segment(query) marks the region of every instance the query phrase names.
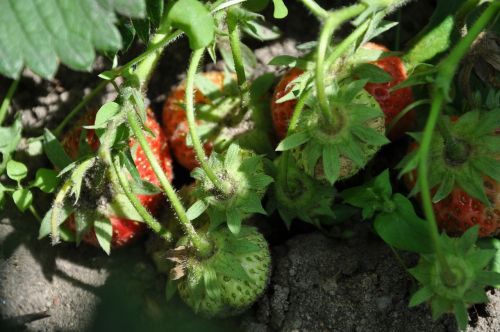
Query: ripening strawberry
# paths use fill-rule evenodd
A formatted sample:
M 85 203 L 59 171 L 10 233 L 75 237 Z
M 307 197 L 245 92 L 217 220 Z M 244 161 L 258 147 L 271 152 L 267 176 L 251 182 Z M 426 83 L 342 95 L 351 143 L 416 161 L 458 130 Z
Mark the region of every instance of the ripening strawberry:
M 165 135 L 163 133 L 159 124 L 155 119 L 151 110 L 148 110 L 146 125 L 155 136 L 147 135 L 147 141 L 167 176 L 168 180 L 172 180 L 173 176 L 172 166 Z M 111 247 L 121 247 L 136 239 L 145 232 L 147 226 L 143 223 L 112 215 L 107 215 L 111 223 L 113 232 L 111 243 Z M 82 126 L 94 124 L 96 112 L 95 110 L 86 113 L 65 135 L 62 140 L 63 147 L 68 155 L 73 159 L 77 158 L 80 150 L 80 138 L 82 130 Z M 142 148 L 138 146 L 133 157 L 138 172 L 141 179 L 152 183 L 158 186 L 159 182 L 148 161 Z M 137 195 L 141 204 L 153 213 L 157 210 L 161 201 L 161 194 L 153 195 Z M 87 217 L 90 227 L 83 235 L 82 239 L 86 242 L 95 246 L 99 246 L 96 236 L 94 231 L 91 231 L 92 217 Z M 99 140 L 94 130 L 88 129 L 86 133 L 86 140 L 91 149 L 96 150 L 99 146 Z M 68 225 L 71 229 L 76 230 L 75 215 L 71 215 L 67 221 Z M 88 215 L 92 216 L 93 211 L 85 211 L 83 209 L 78 212 L 83 216 Z M 80 201 L 92 196 L 94 199 L 101 199 L 101 197 L 94 197 L 90 193 Z M 135 139 L 130 139 L 129 146 L 131 147 L 135 145 Z M 92 206 L 95 202 L 86 202 L 83 206 L 87 205 Z M 108 197 L 107 200 L 113 200 Z M 105 176 L 102 174 L 97 176 Z
M 500 165 L 499 135 L 497 131 L 500 125 L 497 120 L 500 110 L 481 113 L 474 111 L 466 113 L 461 118 L 451 117 L 449 121 L 450 132 L 453 142 L 447 142 L 439 132 L 434 133 L 429 158 L 429 181 L 432 188 L 434 214 L 439 227 L 450 235 L 459 236 L 474 225 L 479 225 L 479 237 L 494 236 L 500 234 L 500 180 L 498 172 Z M 418 172 L 414 170 L 404 176 L 406 185 L 416 194 L 419 190 L 416 185 Z M 399 165 L 403 166 L 415 156 L 418 143 L 410 145 L 410 153 Z
M 407 77 L 406 71 L 403 63 L 399 57 L 391 56 L 376 61 L 374 64 L 381 68 L 393 77 L 392 82 L 382 83 L 369 83 L 364 87 L 377 101 L 385 115 L 385 127 L 390 126 L 394 118 L 407 106 L 413 101 L 411 88 L 404 88 L 393 91 L 388 91 L 394 86 L 404 81 Z M 288 124 L 293 114 L 297 101 L 296 99 L 289 100 L 281 103 L 276 102 L 281 98 L 286 95 L 292 90 L 293 86 L 292 82 L 303 73 L 303 70 L 298 68 L 292 68 L 280 80 L 275 89 L 271 103 L 271 110 L 274 128 L 279 139 L 283 139 L 286 135 Z M 412 110 L 399 120 L 388 135 L 392 140 L 401 137 L 405 132 L 411 128 L 415 120 L 415 112 Z M 390 51 L 383 46 L 372 43 L 366 43 L 363 48 L 383 50 L 382 51 Z
M 163 106 L 163 126 L 175 159 L 183 166 L 191 171 L 199 165 L 194 151 L 192 147 L 187 145 L 186 139 L 189 134 L 189 130 L 185 110 L 183 106 L 185 102 L 185 81 L 173 88 Z M 211 71 L 203 74 L 205 78 L 211 81 L 219 90 L 223 90 L 225 82 L 225 73 L 217 71 Z M 195 94 L 194 101 L 195 105 L 208 105 L 212 102 L 211 98 L 206 96 L 198 89 Z M 205 152 L 208 156 L 213 149 L 213 145 L 211 141 L 206 141 L 204 145 Z M 197 124 L 201 125 L 205 122 L 198 119 Z
M 368 83 L 365 88 L 377 101 L 381 107 L 385 115 L 385 119 L 386 127 L 392 124 L 392 122 L 397 115 L 413 102 L 413 97 L 411 88 L 407 87 L 392 91 L 390 89 L 400 83 L 407 79 L 407 75 L 404 64 L 400 58 L 396 56 L 388 56 L 374 62 L 374 64 L 381 68 L 392 76 L 393 80 L 386 83 Z M 412 128 L 415 121 L 415 112 L 413 109 L 397 122 L 388 134 L 391 139 L 395 139 L 401 137 L 407 131 Z M 384 52 L 390 52 L 385 46 L 373 43 L 365 43 L 362 47 L 367 49 L 380 50 Z

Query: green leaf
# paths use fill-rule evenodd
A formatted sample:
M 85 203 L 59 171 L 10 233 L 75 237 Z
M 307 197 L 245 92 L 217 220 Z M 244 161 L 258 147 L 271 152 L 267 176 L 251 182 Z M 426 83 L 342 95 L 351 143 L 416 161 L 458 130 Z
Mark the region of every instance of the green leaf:
M 37 170 L 35 178 L 31 185 L 37 187 L 41 190 L 46 193 L 50 193 L 54 191 L 54 189 L 58 186 L 59 182 L 59 178 L 57 176 L 57 171 L 50 169 L 41 168 Z
M 178 282 L 179 284 L 180 280 L 174 280 L 168 279 L 166 284 L 165 293 L 165 298 L 167 303 L 171 300 L 176 293 L 177 292 Z
M 409 307 L 413 307 L 423 303 L 427 301 L 431 298 L 433 294 L 432 289 L 431 289 L 427 287 L 423 287 L 418 290 L 418 291 L 414 293 L 410 299 L 409 303 Z
M 209 205 L 205 204 L 202 200 L 197 200 L 186 212 L 186 216 L 187 216 L 189 220 L 194 220 L 204 213 L 208 206 Z
M 96 128 L 96 135 L 100 138 L 103 134 L 105 130 L 106 124 L 112 118 L 119 113 L 120 109 L 120 105 L 114 102 L 108 102 L 103 105 L 98 111 L 95 118 L 94 126 L 85 126 L 85 128 Z
M 268 65 L 275 66 L 284 66 L 293 68 L 295 67 L 299 68 L 306 69 L 308 64 L 306 60 L 296 57 L 288 55 L 279 55 L 270 60 L 268 64 Z
M 96 211 L 90 211 L 82 209 L 76 209 L 74 214 L 75 230 L 75 236 L 76 244 L 79 245 L 84 236 L 89 230 L 97 216 Z
M 458 301 L 454 303 L 454 312 L 456 320 L 458 325 L 461 330 L 465 330 L 467 328 L 468 320 L 468 316 L 467 309 L 465 305 L 462 301 Z
M 97 218 L 94 222 L 94 229 L 98 242 L 101 247 L 109 256 L 111 248 L 112 233 L 113 235 L 112 225 L 109 219 L 102 216 Z
M 478 238 L 479 229 L 479 225 L 475 225 L 467 230 L 460 238 L 458 243 L 462 253 L 465 255 L 466 254 L 473 248 Z
M 361 140 L 370 144 L 377 145 L 377 146 L 384 145 L 390 143 L 386 136 L 369 127 L 358 125 L 356 125 L 351 128 L 352 133 L 358 138 Z
M 303 131 L 291 135 L 286 137 L 283 141 L 280 142 L 276 149 L 276 151 L 284 151 L 292 149 L 301 145 L 308 141 L 310 138 L 307 132 Z
M 338 178 L 340 174 L 340 157 L 338 152 L 336 146 L 331 144 L 326 144 L 323 148 L 322 156 L 324 172 L 327 180 L 332 186 Z
M 261 200 L 255 195 L 251 195 L 247 197 L 246 197 L 243 203 L 240 207 L 240 209 L 247 213 L 257 213 L 265 215 L 267 215 L 267 213 L 263 208 Z
M 415 213 L 411 204 L 407 198 L 400 194 L 395 194 L 393 200 L 397 207 L 396 211 L 392 213 L 382 213 L 377 216 L 374 223 L 375 230 L 384 241 L 390 245 L 396 248 L 408 251 L 420 253 L 433 253 L 433 247 L 432 242 L 429 235 L 428 225 L 426 221 L 419 218 Z
M 228 224 L 229 229 L 233 234 L 237 234 L 240 232 L 242 220 L 242 217 L 240 213 L 237 209 L 231 209 L 226 211 L 227 224 Z
M 132 22 L 134 28 L 137 35 L 144 43 L 148 43 L 150 34 L 150 21 L 147 19 L 133 19 Z
M 27 189 L 26 188 L 22 188 L 17 190 L 12 193 L 12 197 L 14 202 L 17 207 L 21 212 L 25 212 L 31 205 L 33 197 L 32 193 Z
M 53 208 L 52 208 L 48 210 L 43 218 L 40 226 L 38 239 L 41 239 L 45 237 L 51 233 L 51 220 Z M 59 216 L 58 214 L 59 219 L 57 222 L 59 226 L 68 218 L 68 216 L 72 214 L 74 210 L 74 207 L 68 205 L 64 205 L 59 211 Z
M 10 160 L 12 152 L 14 152 L 21 138 L 22 124 L 21 125 L 20 115 L 16 115 L 15 119 L 11 126 L 7 127 L 0 127 L 0 151 L 2 159 L 0 163 L 0 174 L 2 174 L 5 169 L 7 162 Z M 1 53 L 2 51 L 0 46 L 0 64 L 1 66 L 2 58 Z
M 447 197 L 450 194 L 454 187 L 455 181 L 455 177 L 453 173 L 449 172 L 445 172 L 436 194 L 434 195 L 432 199 L 433 203 L 436 203 Z
M 288 10 L 286 6 L 283 1 L 284 0 L 273 0 L 274 8 L 273 16 L 274 18 L 279 19 L 285 18 L 288 14 Z
M 0 20 L 2 24 L 0 30 L 0 73 L 13 78 L 17 77 L 24 65 L 40 76 L 49 79 L 53 77 L 60 61 L 75 70 L 89 70 L 95 58 L 95 49 L 102 51 L 117 51 L 122 45 L 121 36 L 114 24 L 118 21 L 114 11 L 127 16 L 143 17 L 145 13 L 145 7 L 144 0 L 97 0 L 75 1 L 40 0 L 28 1 L 6 0 L 0 2 Z
M 158 27 L 160 23 L 161 19 L 163 15 L 164 7 L 164 0 L 146 0 L 146 5 L 147 15 L 154 27 Z
M 149 181 L 140 179 L 138 183 L 134 181 L 130 183 L 130 186 L 133 193 L 139 195 L 144 195 L 149 196 L 158 194 L 162 192 L 162 190 L 157 186 L 150 182 Z
M 54 166 L 60 169 L 64 169 L 66 167 L 71 164 L 72 161 L 66 153 L 61 144 L 53 134 L 47 129 L 45 129 L 44 136 L 44 141 L 43 145 L 45 153 Z
M 500 182 L 500 160 L 497 160 L 490 157 L 483 156 L 479 156 L 476 158 L 470 160 L 474 168 L 478 170 L 483 174 L 488 176 L 494 179 L 498 182 Z
M 281 37 L 281 32 L 278 27 L 274 26 L 270 26 L 260 19 L 256 19 L 243 22 L 241 26 L 242 31 L 253 38 L 262 41 L 268 41 L 277 39 Z
M 490 286 L 499 285 L 500 283 L 500 273 L 495 272 L 491 271 L 481 271 L 477 273 L 477 278 L 476 280 L 483 285 L 492 285 Z
M 217 256 L 217 258 L 213 262 L 213 267 L 217 272 L 218 274 L 239 280 L 252 282 L 244 268 L 242 266 L 240 262 L 235 255 L 227 254 L 222 254 Z
M 28 168 L 23 163 L 13 160 L 9 160 L 7 163 L 7 174 L 9 178 L 16 181 L 20 181 L 26 177 L 28 172 Z
M 132 220 L 139 222 L 143 222 L 144 221 L 130 201 L 128 199 L 126 195 L 121 193 L 113 195 L 113 200 L 107 206 L 103 207 L 101 213 L 105 215 L 112 215 L 127 219 Z
M 167 23 L 185 32 L 189 39 L 190 48 L 194 50 L 206 47 L 213 41 L 215 34 L 215 23 L 213 17 L 205 6 L 199 0 L 181 0 L 177 1 L 171 1 L 167 8 Z
M 463 171 L 463 172 L 459 173 L 456 179 L 458 185 L 466 192 L 473 197 L 478 199 L 485 204 L 490 205 L 488 198 L 486 195 L 483 183 L 482 177 L 477 173 Z
M 352 74 L 360 78 L 361 79 L 365 79 L 369 82 L 376 83 L 385 83 L 390 82 L 393 80 L 392 76 L 381 68 L 373 64 L 363 63 L 358 66 L 353 70 Z

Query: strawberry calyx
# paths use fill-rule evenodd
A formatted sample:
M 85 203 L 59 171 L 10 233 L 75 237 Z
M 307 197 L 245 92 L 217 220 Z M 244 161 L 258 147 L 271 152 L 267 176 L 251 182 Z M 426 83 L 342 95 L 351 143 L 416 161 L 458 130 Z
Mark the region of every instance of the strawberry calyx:
M 431 188 L 435 188 L 433 203 L 439 202 L 448 196 L 457 185 L 468 194 L 489 206 L 491 203 L 484 186 L 484 175 L 500 182 L 500 175 L 498 171 L 500 164 L 499 156 L 500 136 L 495 132 L 500 126 L 500 109 L 488 112 L 470 111 L 461 116 L 458 120 L 444 118 L 445 124 L 449 129 L 449 137 L 445 137 L 442 132 L 438 131 L 433 136 L 429 158 L 429 167 L 432 171 L 429 178 Z M 407 173 L 416 168 L 416 162 L 418 155 L 418 150 L 414 150 L 403 159 L 397 167 L 402 168 L 401 174 Z M 414 195 L 419 192 L 418 181 L 410 194 Z M 412 134 L 416 141 L 420 142 L 421 134 Z
M 321 218 L 334 218 L 335 214 L 332 208 L 335 195 L 335 189 L 330 186 L 307 175 L 297 166 L 294 158 L 286 158 L 282 155 L 275 160 L 276 168 L 273 175 L 275 180 L 271 187 L 270 192 L 272 197 L 268 202 L 267 211 L 272 212 L 277 209 L 279 214 L 289 229 L 292 221 L 297 218 L 314 225 L 320 228 Z M 284 173 L 281 165 L 286 161 L 286 170 Z
M 459 325 L 463 326 L 467 324 L 467 307 L 473 304 L 486 302 L 487 298 L 484 289 L 487 286 L 497 285 L 500 281 L 500 274 L 484 270 L 495 255 L 495 250 L 481 249 L 474 245 L 478 236 L 479 226 L 471 228 L 459 238 L 451 238 L 442 232 L 439 240 L 451 272 L 451 278 L 445 274 L 435 254 L 422 255 L 418 265 L 408 270 L 421 283 L 421 287 L 410 299 L 410 307 L 429 301 L 432 311 L 433 319 L 437 319 L 443 314 L 449 312 L 455 312 Z
M 315 178 L 332 184 L 338 180 L 346 179 L 356 174 L 366 164 L 382 145 L 390 142 L 385 136 L 384 115 L 375 99 L 370 94 L 364 90 L 365 80 L 358 80 L 342 86 L 330 98 L 330 102 L 338 120 L 333 126 L 324 118 L 317 108 L 316 101 L 312 98 L 307 101 L 310 111 L 304 113 L 301 125 L 293 134 L 285 138 L 277 147 L 277 151 L 291 151 L 299 167 L 303 169 L 307 174 Z
M 254 227 L 243 226 L 237 236 L 224 227 L 207 233 L 207 238 L 213 243 L 213 251 L 210 256 L 201 259 L 191 247 L 187 237 L 181 238 L 176 249 L 170 251 L 168 255 L 169 259 L 178 264 L 170 271 L 170 280 L 177 280 L 179 293 L 184 302 L 196 312 L 207 317 L 224 317 L 231 316 L 241 313 L 256 301 L 264 291 L 268 283 L 270 271 L 270 253 L 266 240 Z
M 222 193 L 214 184 L 202 168 L 196 168 L 191 174 L 196 180 L 197 186 L 192 195 L 198 199 L 189 210 L 194 211 L 191 220 L 207 211 L 211 221 L 210 227 L 214 229 L 222 223 L 227 222 L 229 229 L 236 234 L 240 231 L 242 221 L 255 213 L 267 214 L 262 206 L 261 201 L 269 184 L 273 182 L 273 178 L 264 173 L 263 157 L 255 154 L 250 151 L 242 149 L 236 144 L 231 144 L 223 155 L 214 152 L 208 160 L 208 164 L 214 171 L 224 184 L 226 190 Z

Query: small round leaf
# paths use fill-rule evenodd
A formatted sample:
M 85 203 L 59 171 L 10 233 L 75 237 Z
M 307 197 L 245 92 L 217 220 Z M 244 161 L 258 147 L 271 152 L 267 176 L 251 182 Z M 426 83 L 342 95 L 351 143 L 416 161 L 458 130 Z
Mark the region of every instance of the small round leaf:
M 35 179 L 31 186 L 37 187 L 45 193 L 52 193 L 59 183 L 59 179 L 57 176 L 57 172 L 51 169 L 42 168 L 37 170 Z
M 19 189 L 13 192 L 12 197 L 14 202 L 17 207 L 21 212 L 25 212 L 31 205 L 33 197 L 32 193 L 27 189 L 23 188 L 24 189 Z
M 7 164 L 7 173 L 8 177 L 12 179 L 12 180 L 19 181 L 26 177 L 27 175 L 28 170 L 26 166 L 22 163 L 14 160 L 10 160 Z

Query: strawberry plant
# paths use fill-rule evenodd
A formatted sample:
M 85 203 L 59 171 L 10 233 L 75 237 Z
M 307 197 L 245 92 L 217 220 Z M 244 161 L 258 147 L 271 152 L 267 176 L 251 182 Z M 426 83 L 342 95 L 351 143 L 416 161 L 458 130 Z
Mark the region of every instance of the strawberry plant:
M 265 292 L 271 276 L 271 253 L 267 240 L 255 224 L 254 215 L 280 218 L 289 230 L 301 220 L 329 235 L 339 235 L 339 223 L 359 213 L 363 220 L 372 221 L 375 233 L 392 248 L 420 255 L 417 265 L 406 270 L 419 284 L 408 305 L 429 304 L 434 320 L 446 313 L 453 313 L 461 330 L 468 324 L 467 307 L 486 302 L 485 287 L 500 285 L 497 236 L 500 232 L 499 193 L 500 103 L 494 76 L 474 82 L 469 59 L 486 53 L 468 50 L 491 39 L 498 25 L 500 4 L 493 1 L 457 1 L 449 8 L 449 1 L 440 1 L 429 23 L 404 50 L 394 52 L 374 41 L 399 24 L 385 19 L 409 2 L 402 0 L 363 0 L 342 8 L 326 9 L 313 0 L 299 1 L 321 25 L 318 39 L 300 46 L 301 56 L 279 54 L 269 62 L 270 68 L 284 67 L 285 75 L 256 74 L 257 61 L 250 46 L 281 37 L 278 29 L 266 22 L 266 15 L 286 22 L 290 10 L 283 0 L 153 0 L 5 1 L 0 4 L 0 73 L 14 80 L 0 108 L 0 124 L 8 118 L 12 125 L 0 128 L 1 173 L 0 204 L 8 195 L 21 212 L 30 211 L 39 222 L 39 239 L 49 236 L 54 246 L 62 241 L 91 244 L 109 253 L 140 238 L 147 230 L 156 235 L 159 242 L 151 256 L 161 272 L 167 272 L 166 293 L 168 301 L 176 292 L 189 307 L 205 317 L 228 317 L 244 312 Z M 46 79 L 52 79 L 61 63 L 74 70 L 90 70 L 97 50 L 113 61 L 110 67 L 98 75 L 102 81 L 55 126 L 28 141 L 40 145 L 52 165 L 34 170 L 15 158 L 15 151 L 23 136 L 20 115 L 6 116 L 24 68 Z M 185 61 L 186 77 L 169 91 L 161 111 L 161 125 L 147 98 L 148 86 L 164 51 L 179 38 L 186 38 L 192 55 Z M 377 176 L 371 176 L 388 149 L 407 151 L 406 156 Z M 80 115 L 84 107 L 109 84 L 115 88 L 118 97 Z M 34 204 L 39 191 L 52 195 L 53 204 L 41 218 Z M 127 56 L 136 38 L 146 47 L 134 56 Z M 219 64 L 218 71 L 204 69 L 207 59 Z M 191 172 L 188 178 L 176 172 L 176 163 Z M 173 179 L 180 176 L 179 183 L 191 185 L 177 192 Z M 395 191 L 399 182 L 405 182 L 410 194 Z M 170 215 L 157 213 L 164 203 L 171 205 Z M 341 39 L 337 35 L 340 28 L 348 28 Z M 498 61 L 487 62 L 498 71 Z

